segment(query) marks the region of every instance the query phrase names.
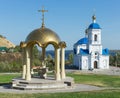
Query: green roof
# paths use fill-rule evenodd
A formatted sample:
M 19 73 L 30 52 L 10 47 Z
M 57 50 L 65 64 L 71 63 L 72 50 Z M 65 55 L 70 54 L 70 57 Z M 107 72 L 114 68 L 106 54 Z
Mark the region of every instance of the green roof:
M 0 52 L 3 51 L 7 51 L 9 49 L 5 47 L 0 47 Z

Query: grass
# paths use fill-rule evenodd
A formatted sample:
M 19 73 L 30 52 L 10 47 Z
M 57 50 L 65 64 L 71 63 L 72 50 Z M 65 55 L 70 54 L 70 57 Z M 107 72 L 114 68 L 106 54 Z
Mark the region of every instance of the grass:
M 66 75 L 73 77 L 75 81 L 75 83 L 89 84 L 92 85 L 106 87 L 120 87 L 120 76 L 116 76 L 104 75 L 88 74 L 79 74 L 73 73 L 75 74 L 71 73 L 70 73 Z
M 17 94 L 11 93 L 13 94 L 9 93 L 0 93 L 0 98 L 120 98 L 120 90 L 119 88 L 115 88 L 118 87 L 120 87 L 120 76 L 113 76 L 103 75 L 87 74 L 70 73 L 66 75 L 69 76 L 70 76 L 74 78 L 76 83 L 88 84 L 100 86 L 106 87 L 116 87 L 114 88 L 114 89 L 99 91 L 93 91 L 79 92 L 63 93 L 41 93 L 43 94 L 39 93 L 33 94 L 34 93 L 26 94 Z M 21 75 L 19 74 L 0 74 L 0 83 L 8 83 L 12 81 L 10 80 L 16 77 L 18 77 Z
M 84 92 L 79 92 L 65 93 L 54 93 L 50 94 L 52 93 L 48 93 L 46 94 L 47 93 L 43 94 L 39 93 L 35 94 L 12 94 L 6 93 L 8 94 L 2 93 L 0 93 L 0 98 L 120 98 L 120 90 L 108 90 L 104 91 L 98 91 Z
M 11 82 L 12 79 L 16 77 L 19 77 L 21 75 L 19 74 L 8 74 L 0 73 L 0 84 L 3 83 L 7 83 Z
M 77 83 L 88 84 L 97 86 L 106 87 L 120 87 L 120 76 L 116 76 L 104 75 L 88 74 L 69 73 L 69 74 L 66 75 L 69 76 L 70 76 L 74 78 L 76 84 Z M 19 77 L 21 75 L 19 74 L 0 74 L 0 83 L 7 83 L 11 82 L 12 79 L 16 77 Z

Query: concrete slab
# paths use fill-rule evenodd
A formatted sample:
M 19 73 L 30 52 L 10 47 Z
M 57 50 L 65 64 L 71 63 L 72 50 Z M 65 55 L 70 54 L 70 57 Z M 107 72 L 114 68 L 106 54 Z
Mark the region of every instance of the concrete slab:
M 5 93 L 13 93 L 18 94 L 29 93 L 27 94 L 31 93 L 29 94 L 34 93 L 54 93 L 69 92 L 74 92 L 89 91 L 100 90 L 107 89 L 105 88 L 95 86 L 80 84 L 74 84 L 74 86 L 72 87 L 70 87 L 62 89 L 48 89 L 44 90 L 46 89 L 42 90 L 21 90 L 9 88 L 11 87 L 8 85 L 0 86 L 0 92 Z
M 40 89 L 38 90 L 51 89 L 61 89 L 66 88 L 70 86 L 72 87 L 74 83 L 74 79 L 70 77 L 66 77 L 65 79 L 58 81 L 57 81 L 52 77 L 48 77 L 45 79 L 37 78 L 33 78 L 29 81 L 24 80 L 20 78 L 14 79 L 12 81 L 12 88 L 16 89 L 27 90 L 37 90 Z

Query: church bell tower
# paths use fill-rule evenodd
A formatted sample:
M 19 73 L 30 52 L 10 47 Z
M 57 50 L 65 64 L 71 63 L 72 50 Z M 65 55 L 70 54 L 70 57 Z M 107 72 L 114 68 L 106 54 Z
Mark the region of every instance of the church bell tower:
M 88 45 L 89 53 L 93 52 L 96 53 L 102 54 L 102 50 L 101 39 L 101 29 L 99 25 L 99 24 L 96 23 L 96 17 L 94 14 L 92 17 L 92 21 L 93 21 L 88 28 Z

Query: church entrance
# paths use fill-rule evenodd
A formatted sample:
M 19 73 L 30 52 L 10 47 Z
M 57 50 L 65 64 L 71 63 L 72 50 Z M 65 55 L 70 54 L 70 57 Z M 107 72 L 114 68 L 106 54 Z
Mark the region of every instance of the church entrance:
M 97 61 L 94 61 L 94 68 L 97 68 Z

